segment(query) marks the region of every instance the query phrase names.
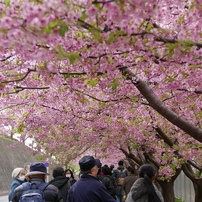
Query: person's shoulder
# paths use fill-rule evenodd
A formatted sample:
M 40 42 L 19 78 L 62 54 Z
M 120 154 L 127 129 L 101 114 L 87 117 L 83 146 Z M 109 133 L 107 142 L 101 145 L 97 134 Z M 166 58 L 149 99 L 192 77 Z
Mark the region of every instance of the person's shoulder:
M 106 182 L 110 182 L 110 178 L 106 176 L 102 176 L 102 181 Z
M 75 179 L 70 179 L 70 182 L 73 184 L 78 181 Z
M 107 177 L 111 180 L 116 180 L 115 176 L 111 175 Z
M 117 168 L 113 170 L 113 173 L 115 173 L 119 172 L 118 168 Z
M 98 177 L 90 176 L 88 180 L 89 180 L 89 183 L 95 184 L 99 184 L 97 185 L 102 184 L 101 182 L 107 177 L 100 175 L 96 176 Z
M 137 176 L 133 175 L 129 175 L 125 177 L 124 180 L 125 181 L 135 181 L 139 178 Z
M 51 184 L 47 184 L 46 190 L 47 189 L 48 190 L 52 189 L 50 190 L 54 190 L 58 191 L 58 189 L 55 185 Z
M 119 166 L 118 169 L 119 171 L 123 172 L 127 172 L 127 169 L 123 166 Z
M 25 182 L 20 184 L 18 184 L 20 185 L 16 187 L 14 191 L 15 192 L 24 191 L 24 188 L 22 187 L 28 186 L 26 185 L 30 183 L 29 182 Z
M 97 177 L 100 181 L 101 180 L 106 176 L 101 175 L 97 175 Z
M 130 178 L 134 179 L 138 179 L 138 176 L 134 174 L 133 174 L 129 176 L 131 177 Z
M 52 185 L 60 184 L 58 185 L 65 184 L 67 181 L 68 183 L 69 178 L 68 178 L 64 176 L 60 176 L 56 177 L 47 183 L 50 184 L 54 184 Z
M 132 178 L 130 176 L 126 176 L 124 179 L 124 180 L 128 180 Z
M 12 180 L 12 185 L 18 185 L 18 186 L 22 184 L 23 182 L 15 178 L 15 179 Z
M 138 185 L 144 184 L 144 178 L 137 178 L 137 179 L 134 183 L 133 185 L 140 186 Z

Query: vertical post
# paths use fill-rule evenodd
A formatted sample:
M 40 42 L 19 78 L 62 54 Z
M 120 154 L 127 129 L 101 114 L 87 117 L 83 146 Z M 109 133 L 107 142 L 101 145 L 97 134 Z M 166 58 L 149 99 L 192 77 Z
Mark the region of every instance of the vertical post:
M 49 158 L 47 158 L 45 163 L 43 164 L 46 166 L 48 174 L 49 172 Z M 50 180 L 50 175 L 47 175 L 46 177 L 46 181 L 49 182 Z

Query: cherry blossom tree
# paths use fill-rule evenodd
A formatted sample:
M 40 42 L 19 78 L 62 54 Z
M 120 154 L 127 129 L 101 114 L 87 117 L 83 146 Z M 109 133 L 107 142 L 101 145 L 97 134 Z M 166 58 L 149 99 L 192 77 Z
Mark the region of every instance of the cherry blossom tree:
M 39 151 L 44 150 L 65 163 L 87 152 L 93 152 L 98 156 L 114 161 L 132 152 L 134 156 L 144 156 L 145 161 L 155 162 L 164 181 L 175 178 L 182 165 L 185 172 L 190 166 L 185 163 L 193 163 L 201 170 L 201 158 L 200 149 L 202 141 L 201 118 L 201 60 L 202 56 L 201 29 L 201 19 L 202 12 L 200 0 L 184 0 L 180 1 L 168 0 L 159 1 L 155 0 L 146 1 L 130 0 L 68 0 L 24 0 L 1 0 L 0 5 L 1 14 L 0 19 L 0 56 L 1 128 L 10 127 L 13 131 L 9 134 L 20 133 L 22 142 L 31 137 L 38 143 L 35 149 Z

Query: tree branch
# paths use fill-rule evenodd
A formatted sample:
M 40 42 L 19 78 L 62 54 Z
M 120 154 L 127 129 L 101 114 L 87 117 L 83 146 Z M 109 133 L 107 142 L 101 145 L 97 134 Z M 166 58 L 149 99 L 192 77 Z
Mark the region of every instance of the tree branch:
M 156 111 L 170 122 L 195 139 L 201 143 L 202 143 L 202 129 L 201 129 L 198 127 L 189 122 L 184 118 L 181 117 L 162 103 L 157 97 L 154 93 L 153 91 L 146 82 L 137 77 L 138 76 L 131 71 L 125 66 L 117 66 L 124 76 L 126 76 L 126 79 L 130 80 L 136 87 L 145 98 L 148 102 L 151 107 Z
M 176 90 L 187 92 L 199 94 L 202 94 L 202 91 L 200 90 L 189 91 L 189 90 L 181 88 L 180 88 Z
M 32 69 L 28 68 L 28 71 L 24 74 L 18 76 L 23 76 L 21 78 L 12 80 L 2 81 L 2 83 L 7 83 L 18 82 L 23 80 L 32 72 L 36 72 L 36 69 Z
M 7 57 L 0 60 L 0 62 L 4 62 L 12 57 L 14 57 L 10 55 L 10 56 Z
M 169 38 L 158 36 L 159 37 L 155 37 L 155 41 L 157 41 L 167 43 L 176 43 L 187 44 L 189 46 L 197 46 L 199 50 L 201 47 L 202 49 L 202 43 L 200 43 L 189 41 L 191 42 L 187 41 L 183 41 L 175 39 Z
M 123 100 L 130 99 L 130 98 L 126 96 L 122 98 L 118 99 L 104 100 L 99 99 L 93 96 L 81 91 L 77 89 L 72 89 L 75 91 L 83 94 L 97 101 L 105 103 L 112 102 L 117 102 Z
M 123 152 L 126 157 L 134 160 L 138 165 L 142 165 L 144 163 L 142 161 L 130 152 L 128 152 L 124 149 L 123 148 L 119 148 L 119 150 Z

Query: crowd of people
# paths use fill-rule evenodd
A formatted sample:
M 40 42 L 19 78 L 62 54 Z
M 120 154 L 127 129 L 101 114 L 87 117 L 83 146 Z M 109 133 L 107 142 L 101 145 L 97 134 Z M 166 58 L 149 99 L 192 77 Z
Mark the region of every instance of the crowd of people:
M 135 174 L 135 170 L 132 166 L 124 167 L 124 161 L 120 160 L 116 169 L 113 165 L 108 166 L 107 164 L 103 165 L 99 158 L 98 160 L 92 156 L 86 155 L 81 158 L 78 163 L 80 168 L 80 173 L 78 179 L 74 178 L 74 174 L 70 168 L 65 170 L 63 167 L 57 167 L 53 170 L 52 175 L 53 179 L 46 183 L 46 176 L 50 175 L 47 171 L 46 167 L 42 162 L 37 162 L 25 165 L 24 168 L 15 168 L 12 173 L 12 181 L 8 199 L 9 202 L 29 201 L 26 197 L 36 197 L 33 190 L 39 190 L 38 192 L 45 202 L 124 202 L 164 202 L 163 196 L 154 183 L 157 172 L 152 164 L 145 164 L 140 167 L 137 174 Z

